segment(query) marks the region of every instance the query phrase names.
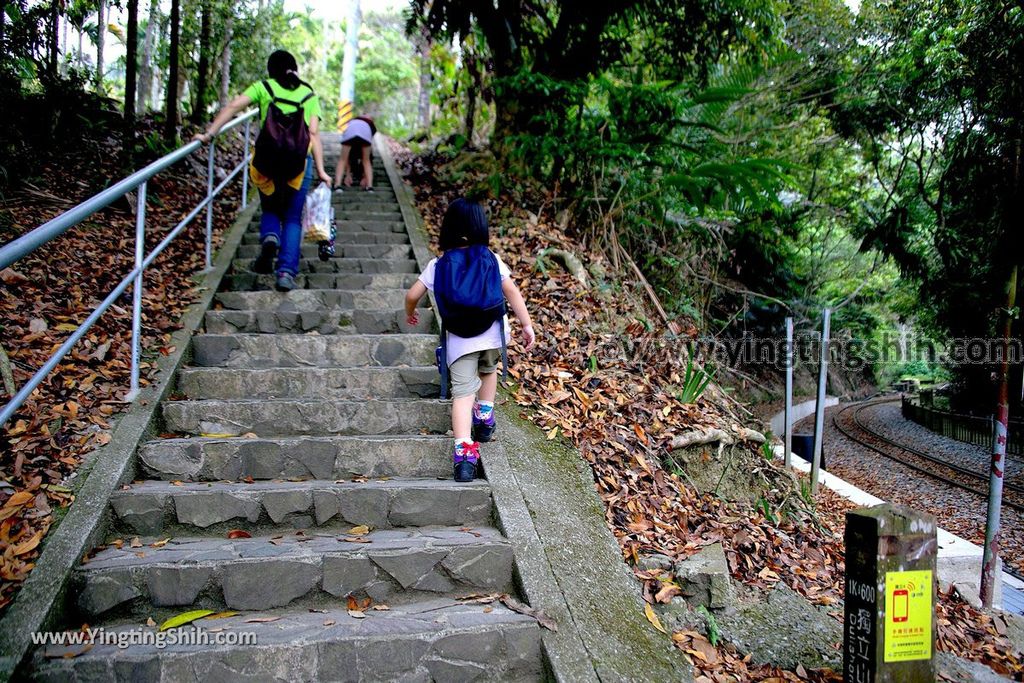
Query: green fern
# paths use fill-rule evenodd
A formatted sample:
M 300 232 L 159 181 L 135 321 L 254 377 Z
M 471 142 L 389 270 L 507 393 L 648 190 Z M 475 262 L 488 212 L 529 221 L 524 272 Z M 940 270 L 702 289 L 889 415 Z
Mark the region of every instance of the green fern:
M 679 401 L 685 404 L 690 404 L 697 401 L 707 388 L 713 378 L 713 373 L 709 373 L 696 365 L 693 358 L 692 346 L 688 345 L 687 351 L 688 357 L 686 370 L 684 376 L 682 389 L 677 397 Z

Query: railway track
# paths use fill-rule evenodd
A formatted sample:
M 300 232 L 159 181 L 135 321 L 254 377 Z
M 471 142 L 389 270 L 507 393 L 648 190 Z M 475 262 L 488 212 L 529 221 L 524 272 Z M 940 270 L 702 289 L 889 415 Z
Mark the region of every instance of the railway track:
M 832 416 L 833 425 L 846 438 L 868 449 L 915 471 L 954 487 L 973 493 L 987 500 L 988 496 L 987 486 L 988 474 L 957 464 L 907 445 L 895 441 L 871 429 L 859 419 L 859 414 L 864 410 L 881 404 L 894 402 L 900 399 L 888 398 L 847 405 Z M 1024 487 L 1004 480 L 1004 506 L 1024 513 Z M 842 424 L 847 414 L 854 428 Z M 861 435 L 853 433 L 856 429 Z

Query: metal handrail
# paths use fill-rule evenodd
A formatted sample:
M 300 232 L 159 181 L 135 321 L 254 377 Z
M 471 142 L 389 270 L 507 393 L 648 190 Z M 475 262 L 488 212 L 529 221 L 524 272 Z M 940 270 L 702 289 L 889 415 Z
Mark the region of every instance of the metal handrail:
M 215 143 L 212 138 L 208 144 L 207 194 L 149 254 L 145 254 L 146 201 L 147 183 L 151 178 L 192 154 L 203 146 L 200 141 L 193 141 L 168 154 L 28 233 L 0 247 L 0 269 L 6 268 L 129 193 L 137 190 L 136 212 L 135 261 L 134 267 L 32 377 L 0 411 L 0 428 L 8 421 L 74 346 L 129 287 L 133 286 L 132 346 L 130 389 L 126 398 L 132 401 L 139 392 L 141 323 L 143 279 L 146 270 L 156 257 L 206 208 L 205 266 L 208 271 L 212 264 L 212 232 L 214 200 L 238 174 L 242 174 L 241 208 L 245 207 L 248 194 L 248 174 L 244 172 L 250 161 L 251 122 L 259 110 L 253 109 L 239 115 L 221 129 L 217 135 L 221 135 L 245 123 L 243 159 L 218 186 L 214 186 Z

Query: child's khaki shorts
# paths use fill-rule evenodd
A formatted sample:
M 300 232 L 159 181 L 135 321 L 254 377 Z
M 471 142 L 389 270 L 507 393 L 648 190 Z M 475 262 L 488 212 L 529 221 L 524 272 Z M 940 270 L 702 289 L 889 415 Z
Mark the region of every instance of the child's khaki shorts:
M 452 386 L 452 398 L 456 399 L 471 395 L 476 395 L 482 384 L 479 375 L 495 373 L 501 356 L 499 349 L 488 349 L 482 351 L 474 352 L 461 356 L 449 366 L 449 374 Z

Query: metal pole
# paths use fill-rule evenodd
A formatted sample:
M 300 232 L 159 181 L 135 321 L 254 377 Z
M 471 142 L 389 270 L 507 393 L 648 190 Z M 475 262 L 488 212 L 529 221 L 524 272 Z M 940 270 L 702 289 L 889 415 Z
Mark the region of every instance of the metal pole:
M 145 232 L 147 181 L 143 181 L 138 187 L 137 194 L 135 247 L 135 267 L 138 271 L 133 286 L 133 304 L 131 354 L 131 367 L 130 388 L 126 398 L 130 401 L 136 397 L 140 389 L 140 361 L 142 298 L 144 279 L 143 263 L 145 248 Z
M 244 210 L 248 203 L 248 165 L 250 157 L 250 146 L 251 124 L 251 119 L 246 120 L 244 138 L 244 146 L 242 174 L 242 184 L 241 209 Z
M 815 410 L 815 426 L 814 449 L 811 473 L 811 489 L 812 495 L 816 495 L 818 487 L 823 440 L 824 417 L 828 362 L 830 327 L 830 309 L 826 308 L 823 312 L 823 322 L 821 342 L 821 354 L 819 372 L 819 378 Z
M 792 419 L 793 377 L 794 345 L 793 336 L 793 317 L 787 317 L 785 321 L 786 325 L 786 351 L 785 384 L 784 429 L 784 461 L 787 468 L 791 467 Z
M 215 142 L 211 140 L 208 147 L 208 171 L 206 228 L 205 241 L 205 268 L 209 271 L 212 267 L 212 234 L 213 212 L 214 167 L 215 155 Z
M 1015 264 L 1010 275 L 1007 288 L 1007 304 L 1004 314 L 1005 319 L 999 380 L 998 399 L 995 423 L 995 434 L 990 472 L 989 493 L 980 593 L 981 602 L 985 608 L 991 608 L 997 577 L 999 561 L 1000 523 L 1008 428 L 1008 407 L 1009 341 L 1011 337 L 1016 295 L 1018 270 Z

